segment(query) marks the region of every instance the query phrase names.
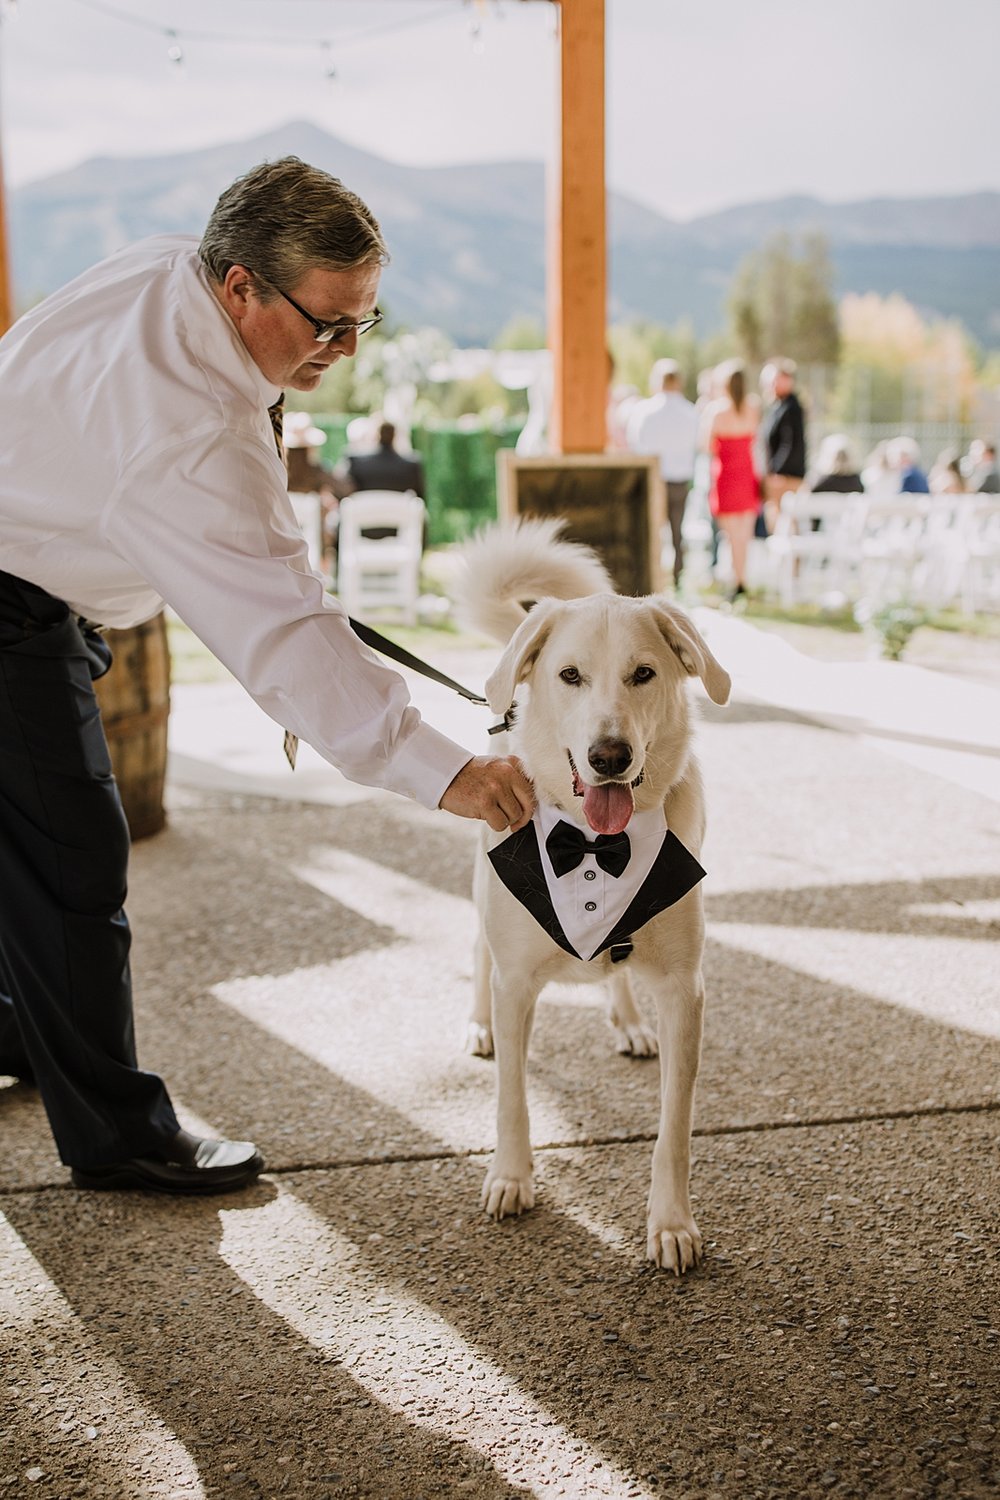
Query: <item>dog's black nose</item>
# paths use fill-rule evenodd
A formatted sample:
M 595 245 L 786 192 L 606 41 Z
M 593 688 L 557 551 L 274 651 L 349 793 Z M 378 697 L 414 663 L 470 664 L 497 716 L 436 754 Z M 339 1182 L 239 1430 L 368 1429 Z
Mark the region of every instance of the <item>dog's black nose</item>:
M 632 759 L 632 748 L 628 743 L 621 740 L 608 739 L 595 742 L 589 749 L 588 760 L 591 767 L 598 775 L 609 777 L 619 777 L 630 764 Z

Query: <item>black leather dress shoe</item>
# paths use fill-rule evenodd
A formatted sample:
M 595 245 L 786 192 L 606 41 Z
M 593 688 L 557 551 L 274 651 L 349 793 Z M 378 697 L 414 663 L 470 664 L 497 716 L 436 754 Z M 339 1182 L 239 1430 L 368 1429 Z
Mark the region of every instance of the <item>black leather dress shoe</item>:
M 11 1077 L 24 1086 L 33 1088 L 37 1086 L 34 1074 L 27 1065 L 18 1065 L 9 1068 L 4 1064 L 0 1062 L 0 1075 Z
M 103 1166 L 71 1169 L 72 1182 L 75 1187 L 97 1190 L 141 1190 L 180 1194 L 212 1194 L 237 1190 L 253 1182 L 265 1166 L 263 1158 L 253 1143 L 198 1138 L 182 1130 L 165 1149 L 162 1157 L 139 1157 Z

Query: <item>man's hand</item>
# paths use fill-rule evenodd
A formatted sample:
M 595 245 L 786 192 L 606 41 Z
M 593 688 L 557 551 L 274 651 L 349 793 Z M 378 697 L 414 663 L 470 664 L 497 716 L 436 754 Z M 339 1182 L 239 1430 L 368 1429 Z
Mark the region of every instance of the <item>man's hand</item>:
M 439 804 L 442 809 L 461 817 L 485 820 L 493 831 L 517 830 L 525 826 L 530 819 L 536 803 L 533 787 L 524 774 L 516 757 L 475 757 L 467 763 L 450 784 Z

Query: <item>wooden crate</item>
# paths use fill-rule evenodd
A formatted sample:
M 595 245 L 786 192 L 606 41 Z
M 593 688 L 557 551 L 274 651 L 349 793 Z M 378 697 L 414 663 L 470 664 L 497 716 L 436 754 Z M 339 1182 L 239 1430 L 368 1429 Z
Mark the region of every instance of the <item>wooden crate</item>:
M 665 491 L 656 458 L 624 453 L 589 455 L 551 455 L 523 457 L 507 449 L 497 453 L 498 511 L 502 522 L 524 516 L 563 517 L 567 520 L 566 539 L 587 543 L 599 553 L 622 594 L 637 596 L 658 592 L 664 585 L 661 563 L 662 533 L 666 518 Z

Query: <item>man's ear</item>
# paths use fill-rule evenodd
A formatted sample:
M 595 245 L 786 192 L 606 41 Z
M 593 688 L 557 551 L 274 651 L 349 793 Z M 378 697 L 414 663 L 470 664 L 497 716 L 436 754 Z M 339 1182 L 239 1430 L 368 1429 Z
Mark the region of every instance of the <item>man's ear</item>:
M 244 318 L 249 310 L 251 298 L 256 289 L 252 275 L 247 268 L 240 265 L 234 265 L 229 268 L 219 288 L 218 295 L 221 302 L 234 321 L 238 323 Z
M 526 679 L 550 632 L 563 602 L 549 598 L 537 602 L 511 638 L 499 662 L 485 685 L 485 694 L 494 713 L 505 714 L 513 702 L 517 685 Z

